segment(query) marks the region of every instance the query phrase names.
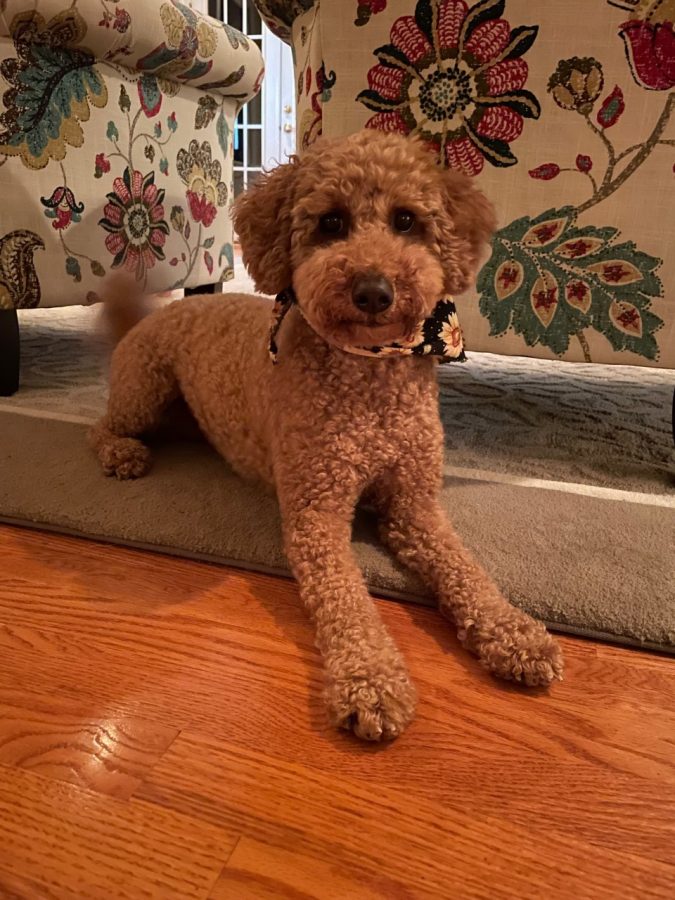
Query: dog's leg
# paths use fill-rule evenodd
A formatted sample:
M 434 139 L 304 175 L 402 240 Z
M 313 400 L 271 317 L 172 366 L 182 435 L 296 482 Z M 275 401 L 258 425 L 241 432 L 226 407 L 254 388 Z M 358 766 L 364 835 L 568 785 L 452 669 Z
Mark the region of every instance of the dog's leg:
M 510 604 L 466 548 L 452 527 L 433 490 L 424 491 L 424 476 L 415 480 L 400 480 L 388 486 L 378 501 L 382 514 L 381 537 L 401 562 L 416 571 L 437 597 L 441 612 L 456 625 L 461 643 L 476 654 L 487 669 L 500 678 L 522 682 L 531 686 L 546 685 L 562 676 L 563 662 L 560 647 L 542 624 Z
M 150 464 L 151 457 L 149 447 L 139 438 L 157 427 L 168 404 L 177 396 L 178 390 L 172 366 L 158 355 L 150 342 L 132 332 L 118 347 L 112 359 L 110 378 L 110 389 L 107 413 L 89 432 L 90 444 L 98 455 L 105 473 L 121 479 L 137 478 L 145 474 Z
M 400 734 L 413 718 L 415 703 L 415 691 L 399 651 L 383 625 L 351 552 L 351 524 L 357 493 L 341 482 L 327 489 L 328 500 L 307 500 L 316 495 L 316 483 L 287 487 L 277 484 L 282 509 L 286 554 L 299 585 L 301 598 L 315 625 L 317 645 L 323 657 L 326 676 L 326 697 L 333 722 L 340 727 L 353 730 L 356 735 L 367 740 L 391 739 Z

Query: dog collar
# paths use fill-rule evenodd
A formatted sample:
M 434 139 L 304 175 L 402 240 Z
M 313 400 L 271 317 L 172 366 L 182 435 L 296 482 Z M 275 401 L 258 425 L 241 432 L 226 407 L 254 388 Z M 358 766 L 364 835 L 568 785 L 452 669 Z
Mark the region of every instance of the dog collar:
M 436 356 L 442 364 L 455 361 L 464 362 L 466 358 L 464 351 L 463 337 L 454 302 L 448 297 L 439 300 L 430 316 L 422 320 L 417 329 L 415 338 L 409 343 L 395 342 L 378 346 L 365 347 L 350 345 L 336 345 L 339 349 L 352 354 L 370 357 L 383 357 L 391 355 L 410 356 Z M 288 312 L 298 302 L 293 288 L 289 287 L 278 294 L 274 303 L 272 323 L 269 338 L 269 352 L 273 363 L 277 363 L 278 349 L 276 339 L 283 321 Z

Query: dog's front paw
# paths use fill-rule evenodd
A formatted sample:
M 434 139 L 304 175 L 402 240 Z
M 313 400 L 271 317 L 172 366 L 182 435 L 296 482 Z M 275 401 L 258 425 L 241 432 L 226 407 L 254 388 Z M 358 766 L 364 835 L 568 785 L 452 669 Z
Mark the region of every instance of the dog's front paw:
M 371 741 L 391 740 L 399 736 L 413 720 L 416 701 L 416 691 L 405 670 L 401 668 L 396 671 L 354 676 L 343 676 L 330 681 L 326 689 L 326 696 L 332 720 L 338 727 L 352 731 L 359 738 Z
M 546 686 L 557 680 L 562 680 L 563 670 L 563 658 L 561 649 L 557 641 L 546 629 L 544 625 L 521 612 L 514 610 L 513 618 L 498 622 L 488 635 L 482 635 L 480 639 L 474 640 L 473 648 L 486 668 L 497 677 L 522 683 L 528 686 Z

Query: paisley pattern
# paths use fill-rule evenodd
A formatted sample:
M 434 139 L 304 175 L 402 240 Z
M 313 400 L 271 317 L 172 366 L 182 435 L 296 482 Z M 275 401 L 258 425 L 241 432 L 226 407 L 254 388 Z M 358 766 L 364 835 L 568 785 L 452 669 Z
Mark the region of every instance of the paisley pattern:
M 187 6 L 177 0 L 172 0 L 161 5 L 160 15 L 165 32 L 165 40 L 137 61 L 136 66 L 138 70 L 181 80 L 187 81 L 202 77 L 211 71 L 213 63 L 212 59 L 217 46 L 217 32 L 209 23 Z
M 15 230 L 0 237 L 0 309 L 11 309 L 32 308 L 40 305 L 41 289 L 34 263 L 33 254 L 36 249 L 44 249 L 44 243 L 38 235 L 28 230 Z
M 0 117 L 0 154 L 20 156 L 24 165 L 34 168 L 43 168 L 51 159 L 62 160 L 66 153 L 66 146 L 81 147 L 85 138 L 80 123 L 88 121 L 91 113 L 90 106 L 102 108 L 108 101 L 106 85 L 92 53 L 82 44 L 87 32 L 86 23 L 76 8 L 72 7 L 46 22 L 37 9 L 17 14 L 10 23 L 10 32 L 16 51 L 16 58 L 5 58 L 0 63 L 0 73 L 10 86 L 3 98 L 5 111 Z
M 5 308 L 94 302 L 100 294 L 102 280 L 112 269 L 123 268 L 150 291 L 205 284 L 231 276 L 231 260 L 226 249 L 232 246 L 232 221 L 222 213 L 229 200 L 233 153 L 230 137 L 239 107 L 260 89 L 263 69 L 259 47 L 234 29 L 202 15 L 182 0 L 67 0 L 0 0 L 0 189 L 11 184 L 11 200 L 2 207 L 0 306 Z M 180 208 L 185 221 L 180 229 L 169 225 L 171 209 Z

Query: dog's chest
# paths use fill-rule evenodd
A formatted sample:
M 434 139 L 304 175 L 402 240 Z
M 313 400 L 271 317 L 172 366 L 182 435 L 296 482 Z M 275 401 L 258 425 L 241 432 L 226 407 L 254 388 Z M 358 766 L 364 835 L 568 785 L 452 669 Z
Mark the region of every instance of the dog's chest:
M 295 450 L 304 451 L 309 458 L 312 454 L 332 455 L 359 467 L 368 478 L 395 464 L 402 455 L 414 452 L 421 442 L 435 445 L 441 438 L 434 364 L 427 360 L 376 360 L 351 356 L 341 353 L 335 358 L 314 359 L 303 364 L 298 358 L 275 382 L 278 392 L 274 407 L 279 414 L 278 430 Z

